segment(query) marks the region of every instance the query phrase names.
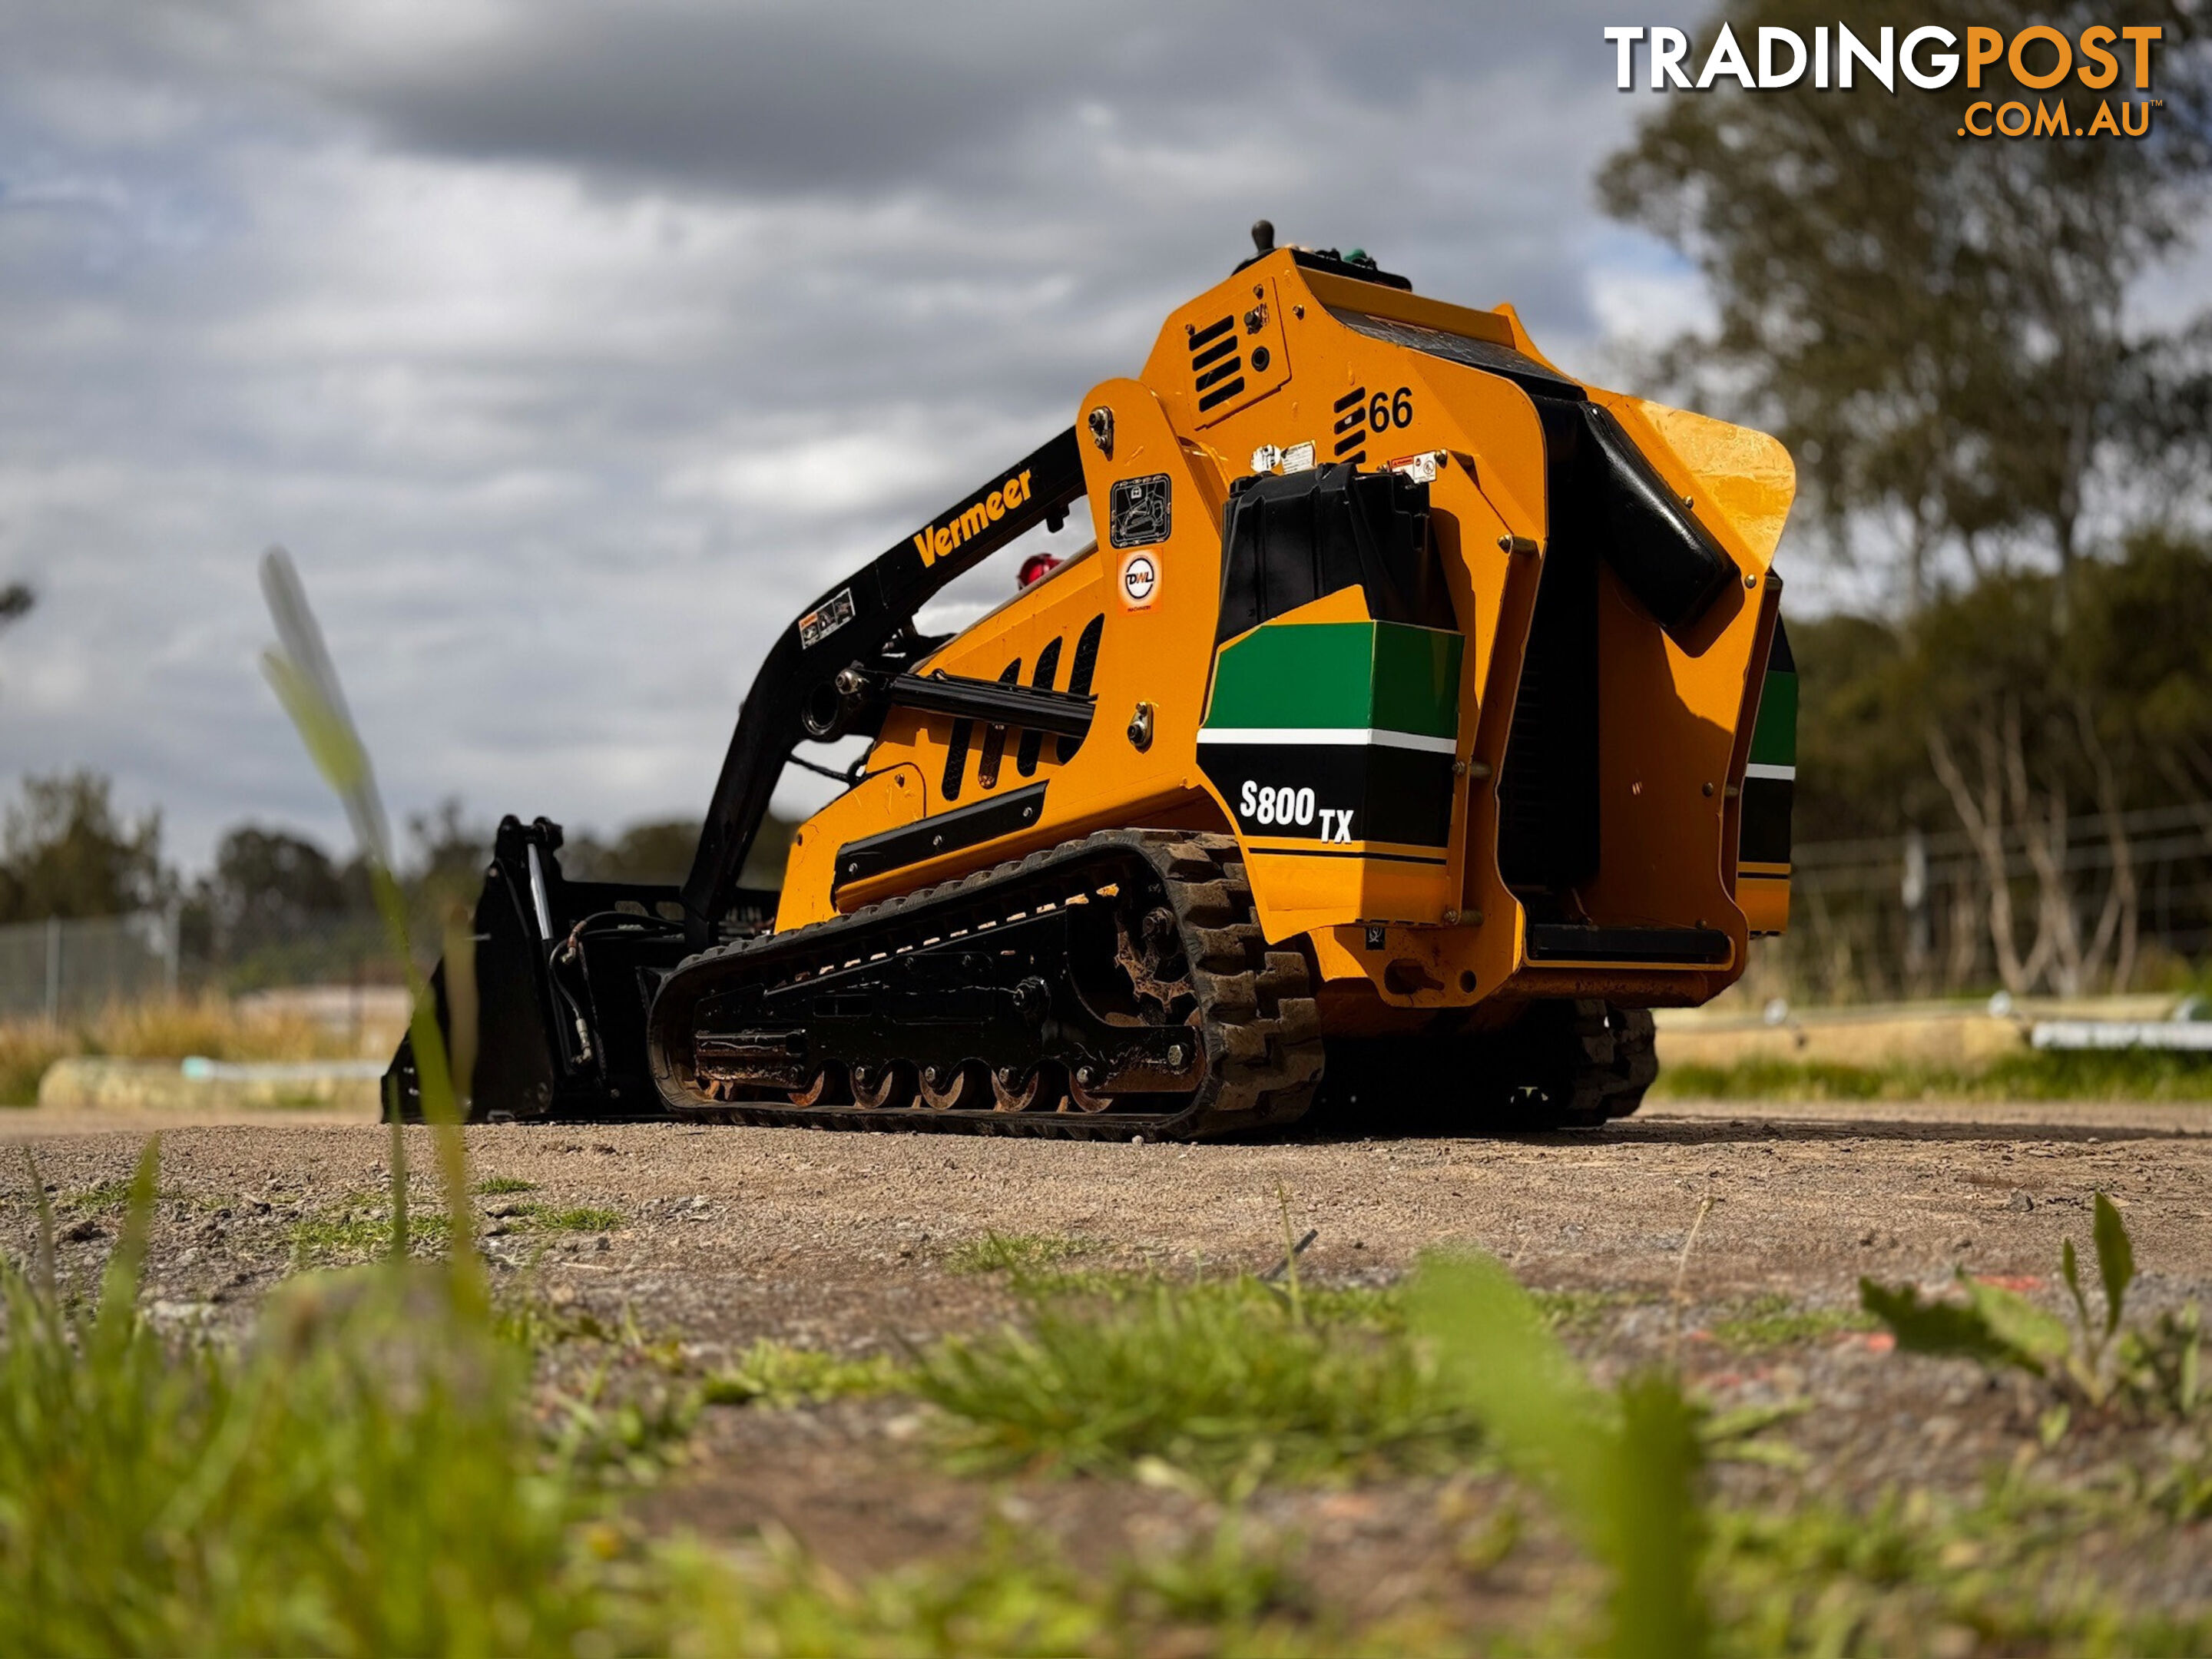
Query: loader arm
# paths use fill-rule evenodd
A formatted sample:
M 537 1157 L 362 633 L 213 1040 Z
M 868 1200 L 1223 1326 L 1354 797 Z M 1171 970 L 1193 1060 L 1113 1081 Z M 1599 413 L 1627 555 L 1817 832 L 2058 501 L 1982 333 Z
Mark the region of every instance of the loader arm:
M 883 678 L 908 667 L 921 654 L 912 624 L 916 612 L 949 583 L 1041 522 L 1056 525 L 1085 489 L 1075 431 L 1070 427 L 822 595 L 776 639 L 744 701 L 681 896 L 686 935 L 694 949 L 708 945 L 734 896 L 741 872 L 787 758 L 803 738 L 826 741 L 866 727 L 883 702 L 874 689 Z

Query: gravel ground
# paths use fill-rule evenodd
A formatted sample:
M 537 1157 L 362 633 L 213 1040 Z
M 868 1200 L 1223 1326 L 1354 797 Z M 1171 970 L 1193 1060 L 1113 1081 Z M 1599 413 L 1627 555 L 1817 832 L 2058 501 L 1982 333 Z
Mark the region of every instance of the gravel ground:
M 472 1175 L 534 1182 L 530 1204 L 614 1212 L 617 1224 L 555 1234 L 485 1200 L 492 1261 L 560 1305 L 632 1315 L 702 1368 L 761 1336 L 861 1352 L 987 1324 L 1010 1311 L 1000 1281 L 951 1269 L 947 1252 L 991 1231 L 1082 1238 L 1101 1264 L 1260 1267 L 1281 1255 L 1283 1194 L 1296 1226 L 1319 1229 L 1305 1271 L 1337 1282 L 1382 1282 L 1443 1243 L 1495 1251 L 1535 1288 L 1601 1292 L 1569 1339 L 1601 1375 L 1673 1352 L 1719 1405 L 1816 1401 L 1786 1430 L 1818 1486 L 1856 1502 L 1899 1481 L 1967 1491 L 2032 1437 L 2037 1401 L 1963 1364 L 1902 1358 L 1839 1320 L 1817 1334 L 1767 1346 L 1717 1339 L 1730 1315 L 1762 1305 L 1843 1315 L 1863 1274 L 1936 1284 L 1960 1265 L 2049 1295 L 2062 1237 L 2087 1243 L 2092 1192 L 2111 1194 L 2129 1221 L 2148 1307 L 2207 1295 L 2212 1266 L 2212 1106 L 1706 1107 L 1674 1103 L 1599 1133 L 1490 1140 L 1407 1139 L 1185 1146 L 658 1125 L 470 1130 Z M 647 1502 L 647 1513 L 721 1534 L 778 1521 L 842 1566 L 873 1566 L 965 1545 L 993 1506 L 1097 1547 L 1198 1522 L 1187 1499 L 1106 1483 L 1030 1482 L 994 1491 L 938 1474 L 914 1446 L 911 1406 L 878 1400 L 797 1412 L 712 1411 L 690 1469 Z M 370 1124 L 294 1121 L 168 1128 L 148 1292 L 160 1317 L 234 1318 L 295 1263 L 299 1226 L 370 1202 L 386 1178 L 389 1132 Z M 1502 1499 L 1486 1484 L 1411 1482 L 1269 1498 L 1337 1592 L 1366 1607 L 1466 1592 L 1467 1540 Z M 105 1249 L 116 1215 L 81 1196 L 128 1176 L 146 1127 L 23 1113 L 0 1120 L 0 1133 L 27 1148 L 63 1209 L 64 1266 L 88 1270 Z M 2137 1554 L 2110 1569 L 2169 1606 L 2212 1600 L 2196 1528 L 2168 1557 Z M 0 1227 L 16 1252 L 30 1240 L 27 1166 L 0 1151 Z M 1482 1581 L 1494 1611 L 1534 1592 L 1514 1577 L 1544 1551 Z M 2113 1449 L 2078 1434 L 2058 1454 L 2089 1463 Z M 432 1149 L 416 1131 L 410 1155 L 422 1191 Z M 1770 1475 L 1730 1475 L 1748 1493 Z

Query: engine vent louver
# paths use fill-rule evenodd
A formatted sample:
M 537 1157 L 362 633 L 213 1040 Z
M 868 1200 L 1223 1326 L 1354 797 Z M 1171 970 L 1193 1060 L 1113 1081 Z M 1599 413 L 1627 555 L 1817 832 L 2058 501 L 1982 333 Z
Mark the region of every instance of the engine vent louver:
M 943 798 L 948 802 L 957 799 L 961 793 L 974 723 L 969 718 L 958 718 L 954 721 L 949 738 L 941 791 Z
M 1040 652 L 1035 665 L 1031 684 L 1035 689 L 1049 690 L 1054 689 L 1062 647 L 1062 640 L 1055 636 Z M 1019 775 L 1024 777 L 1034 775 L 1040 763 L 1043 733 L 1034 729 L 1024 731 L 1018 750 L 1017 767 Z
M 1240 393 L 1244 389 L 1243 362 L 1234 315 L 1224 317 L 1203 329 L 1192 329 L 1188 338 L 1199 411 L 1207 411 Z
M 1103 616 L 1095 617 L 1085 628 L 1077 643 L 1067 691 L 1077 696 L 1090 696 L 1103 634 Z M 1081 745 L 1082 738 L 1062 737 L 1056 739 L 1056 757 L 1063 764 L 1073 758 Z
M 987 726 L 985 739 L 979 764 L 977 781 L 980 787 L 988 790 L 996 787 L 1009 730 L 1005 725 L 994 723 Z M 1012 685 L 1018 683 L 1021 665 L 1018 658 L 1006 665 L 999 677 L 1000 684 Z
M 1368 439 L 1366 391 L 1363 385 L 1338 399 L 1334 406 L 1336 417 L 1333 429 L 1334 436 L 1333 455 L 1335 459 L 1358 465 L 1366 459 L 1365 444 Z

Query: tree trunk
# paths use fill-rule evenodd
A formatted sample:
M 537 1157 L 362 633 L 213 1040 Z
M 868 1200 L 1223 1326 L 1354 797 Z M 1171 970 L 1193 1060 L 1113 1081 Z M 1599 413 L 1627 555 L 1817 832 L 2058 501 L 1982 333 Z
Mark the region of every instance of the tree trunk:
M 1989 930 L 2000 981 L 2014 995 L 2026 994 L 2030 981 L 2018 951 L 2004 842 L 2004 813 L 1996 733 L 1986 711 L 1976 735 L 1981 759 L 1982 785 L 1979 799 L 1959 767 L 1942 732 L 1931 725 L 1926 735 L 1931 762 L 1975 850 L 1984 877 L 1989 902 Z

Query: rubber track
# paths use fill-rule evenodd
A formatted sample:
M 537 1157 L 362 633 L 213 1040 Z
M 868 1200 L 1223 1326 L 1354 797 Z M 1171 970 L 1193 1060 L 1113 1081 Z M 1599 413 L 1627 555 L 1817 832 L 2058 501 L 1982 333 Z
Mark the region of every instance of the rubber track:
M 1195 832 L 1121 830 L 1103 832 L 809 927 L 734 944 L 686 959 L 662 987 L 656 1010 L 688 975 L 720 979 L 755 957 L 769 972 L 787 958 L 811 966 L 830 945 L 841 962 L 866 953 L 871 933 L 884 935 L 884 945 L 932 922 L 934 913 L 966 913 L 970 927 L 979 900 L 1004 919 L 1024 912 L 1046 894 L 1056 900 L 1102 884 L 1133 854 L 1156 872 L 1179 924 L 1200 1014 L 1206 1073 L 1188 1104 L 1172 1112 L 938 1110 L 921 1106 L 878 1110 L 848 1106 L 804 1108 L 768 1102 L 717 1102 L 670 1078 L 656 1054 L 655 1071 L 671 1114 L 688 1121 L 871 1130 L 996 1133 L 1080 1139 L 1203 1139 L 1292 1122 L 1307 1110 L 1324 1063 L 1319 1018 L 1304 957 L 1296 951 L 1270 949 L 1259 927 L 1238 845 L 1232 837 Z
M 1633 1114 L 1657 1073 L 1654 1022 L 1649 1010 L 1620 1008 L 1594 999 L 1572 1002 L 1565 1042 L 1571 1058 L 1563 1097 L 1551 1105 L 1564 1124 L 1591 1127 Z

